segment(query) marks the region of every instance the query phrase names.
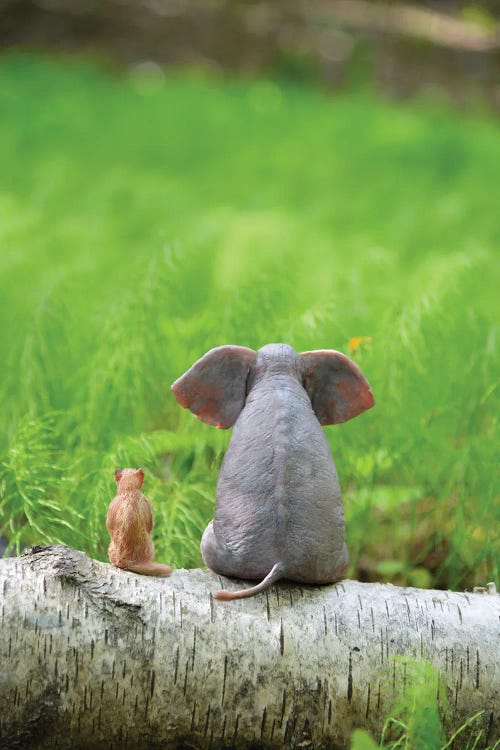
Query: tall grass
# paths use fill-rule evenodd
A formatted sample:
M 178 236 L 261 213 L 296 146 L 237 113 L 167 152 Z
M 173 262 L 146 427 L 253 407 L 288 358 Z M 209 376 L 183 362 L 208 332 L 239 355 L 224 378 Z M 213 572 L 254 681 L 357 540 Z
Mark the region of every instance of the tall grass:
M 64 541 L 104 560 L 108 539 L 103 519 L 114 492 L 114 466 L 145 466 L 145 490 L 155 506 L 157 558 L 178 566 L 200 565 L 199 539 L 213 508 L 217 470 L 229 435 L 204 425 L 176 404 L 168 385 L 210 347 L 230 342 L 256 348 L 272 341 L 287 341 L 297 349 L 336 348 L 349 354 L 348 342 L 355 336 L 370 336 L 353 354 L 370 381 L 377 403 L 376 408 L 347 424 L 327 429 L 344 493 L 352 576 L 422 585 L 469 587 L 498 576 L 495 436 L 498 416 L 496 317 L 498 278 L 498 131 L 486 115 L 458 116 L 429 101 L 406 105 L 387 104 L 362 91 L 335 97 L 273 82 L 219 81 L 189 73 L 150 79 L 110 73 L 85 64 L 16 55 L 0 59 L 0 296 L 2 377 L 0 530 L 15 548 L 37 542 Z
M 396 657 L 396 663 L 403 667 L 405 678 L 404 687 L 396 694 L 391 714 L 384 723 L 379 743 L 374 740 L 367 731 L 355 729 L 351 738 L 351 750 L 446 750 L 458 746 L 471 750 L 475 750 L 480 747 L 490 750 L 498 748 L 500 741 L 487 737 L 481 725 L 484 721 L 484 710 L 472 715 L 459 727 L 450 727 L 449 709 L 445 686 L 437 669 L 427 661 Z M 444 727 L 447 723 L 450 736 L 447 740 Z

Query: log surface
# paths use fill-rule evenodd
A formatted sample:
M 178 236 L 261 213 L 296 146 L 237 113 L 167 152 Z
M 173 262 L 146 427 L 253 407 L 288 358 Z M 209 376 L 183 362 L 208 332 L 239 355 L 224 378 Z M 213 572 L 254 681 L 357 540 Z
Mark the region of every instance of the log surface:
M 207 570 L 179 570 L 164 579 L 135 575 L 88 558 L 84 553 L 61 546 L 35 548 L 20 557 L 0 560 L 0 748 L 97 748 L 264 747 L 347 748 L 352 728 L 363 727 L 378 735 L 396 694 L 405 688 L 406 666 L 396 655 L 426 659 L 440 670 L 448 697 L 450 729 L 456 728 L 478 711 L 484 711 L 480 721 L 486 745 L 499 736 L 500 668 L 498 661 L 500 626 L 500 597 L 496 595 L 460 593 L 345 581 L 326 587 L 302 587 L 284 582 L 253 598 L 226 603 L 212 597 L 222 587 L 239 588 L 243 583 L 224 579 Z

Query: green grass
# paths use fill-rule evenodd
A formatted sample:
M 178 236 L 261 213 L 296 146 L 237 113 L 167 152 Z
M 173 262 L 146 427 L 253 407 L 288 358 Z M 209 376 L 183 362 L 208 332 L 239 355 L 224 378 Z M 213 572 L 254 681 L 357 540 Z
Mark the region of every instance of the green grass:
M 499 281 L 498 175 L 500 160 L 498 129 L 486 114 L 458 115 L 433 102 L 388 104 L 363 91 L 337 96 L 272 82 L 215 80 L 196 73 L 168 74 L 164 80 L 111 73 L 83 63 L 13 55 L 0 59 L 0 348 L 2 370 L 0 530 L 14 546 L 61 541 L 105 560 L 108 538 L 103 520 L 114 493 L 114 466 L 145 466 L 145 491 L 155 505 L 157 559 L 179 566 L 200 566 L 199 538 L 212 513 L 217 470 L 230 434 L 206 426 L 178 407 L 168 385 L 210 347 L 230 342 L 257 348 L 268 342 L 285 341 L 297 349 L 334 348 L 347 352 L 352 336 L 372 337 L 354 355 L 372 385 L 377 407 L 349 423 L 327 429 L 344 493 L 352 576 L 425 586 L 468 587 L 498 578 L 498 528 L 496 432 L 498 410 L 496 325 Z
M 352 732 L 350 750 L 447 750 L 458 746 L 466 750 L 496 750 L 500 744 L 500 739 L 490 743 L 484 724 L 484 709 L 472 715 L 459 726 L 452 727 L 446 687 L 438 670 L 427 661 L 396 656 L 393 661 L 404 669 L 405 681 L 404 688 L 396 693 L 391 714 L 384 723 L 379 743 L 375 741 L 369 733 L 361 729 L 356 729 Z M 448 740 L 444 725 L 448 725 Z

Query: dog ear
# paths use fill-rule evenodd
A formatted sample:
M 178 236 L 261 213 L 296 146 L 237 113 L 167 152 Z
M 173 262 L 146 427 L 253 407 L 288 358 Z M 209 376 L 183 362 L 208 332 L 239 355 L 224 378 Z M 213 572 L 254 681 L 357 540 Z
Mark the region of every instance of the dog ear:
M 334 350 L 318 350 L 302 353 L 301 357 L 304 367 L 304 386 L 310 398 L 313 409 L 318 419 L 322 425 L 326 425 L 344 422 L 358 415 L 374 405 L 374 399 L 368 383 L 358 366 L 344 354 Z
M 171 386 L 174 396 L 183 407 L 188 408 L 201 420 L 222 429 L 231 427 L 238 417 L 244 405 L 246 397 L 246 383 L 250 369 L 256 358 L 256 352 L 251 349 L 244 347 L 227 345 L 215 348 L 208 352 Z

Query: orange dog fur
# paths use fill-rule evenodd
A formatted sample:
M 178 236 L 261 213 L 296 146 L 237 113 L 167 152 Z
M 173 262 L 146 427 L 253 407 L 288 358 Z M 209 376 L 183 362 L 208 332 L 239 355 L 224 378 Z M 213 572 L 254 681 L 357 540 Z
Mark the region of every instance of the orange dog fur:
M 154 562 L 154 546 L 151 537 L 151 533 L 153 526 L 153 517 L 151 505 L 148 500 L 141 491 L 144 478 L 144 470 L 128 468 L 115 470 L 115 478 L 117 485 L 117 493 L 110 505 L 107 514 L 106 525 L 111 537 L 111 542 L 108 549 L 108 556 L 111 563 L 117 567 L 137 573 L 156 576 L 168 576 L 173 570 L 167 565 Z

